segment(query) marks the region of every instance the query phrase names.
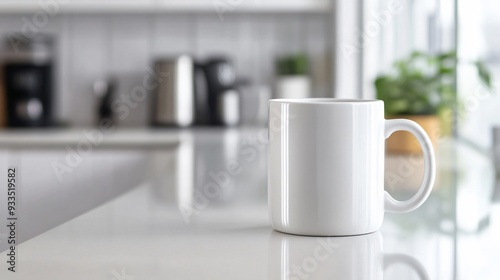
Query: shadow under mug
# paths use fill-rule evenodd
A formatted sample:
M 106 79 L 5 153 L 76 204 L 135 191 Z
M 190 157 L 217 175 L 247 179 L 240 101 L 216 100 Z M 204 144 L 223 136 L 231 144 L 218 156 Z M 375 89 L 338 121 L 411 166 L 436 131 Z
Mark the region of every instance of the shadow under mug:
M 301 235 L 324 236 L 340 236 L 364 234 L 378 230 L 382 223 L 385 211 L 401 213 L 411 211 L 423 204 L 432 190 L 436 171 L 433 147 L 426 132 L 415 122 L 402 119 L 384 120 L 384 102 L 379 100 L 345 100 L 329 98 L 311 98 L 309 99 L 274 99 L 269 101 L 268 188 L 268 200 L 272 226 L 278 231 Z M 424 161 L 424 176 L 418 192 L 407 201 L 397 201 L 384 191 L 384 173 L 385 139 L 398 130 L 408 131 L 415 135 L 422 149 Z
M 273 231 L 270 238 L 269 256 L 268 279 L 295 280 L 306 279 L 310 280 L 319 279 L 346 279 L 369 280 L 384 280 L 384 270 L 396 263 L 403 264 L 411 268 L 415 273 L 408 274 L 418 274 L 418 279 L 425 280 L 429 279 L 428 273 L 420 262 L 411 256 L 404 254 L 383 254 L 382 235 L 378 232 L 364 235 L 340 237 L 308 237 L 285 234 Z M 406 279 L 404 276 L 399 279 Z

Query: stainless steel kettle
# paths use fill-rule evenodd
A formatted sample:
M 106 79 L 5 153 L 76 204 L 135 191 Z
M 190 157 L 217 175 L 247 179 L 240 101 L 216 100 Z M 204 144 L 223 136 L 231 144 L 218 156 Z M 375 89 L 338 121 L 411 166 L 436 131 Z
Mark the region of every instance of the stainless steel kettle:
M 159 72 L 168 74 L 159 85 L 153 95 L 153 106 L 152 124 L 156 126 L 169 126 L 186 127 L 192 125 L 195 119 L 195 96 L 193 79 L 194 75 L 194 62 L 191 56 L 186 55 L 182 55 L 177 57 L 156 62 L 155 69 Z

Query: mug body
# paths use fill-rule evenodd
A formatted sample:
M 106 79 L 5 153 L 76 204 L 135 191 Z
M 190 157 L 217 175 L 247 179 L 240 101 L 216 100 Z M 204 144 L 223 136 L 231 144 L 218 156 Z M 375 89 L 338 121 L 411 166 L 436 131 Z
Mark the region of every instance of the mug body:
M 346 100 L 345 99 L 277 99 L 269 101 L 268 201 L 272 225 L 278 231 L 301 235 L 328 236 L 340 236 L 364 234 L 378 230 L 382 223 L 384 212 L 384 151 L 385 147 L 384 126 L 384 103 L 378 100 Z

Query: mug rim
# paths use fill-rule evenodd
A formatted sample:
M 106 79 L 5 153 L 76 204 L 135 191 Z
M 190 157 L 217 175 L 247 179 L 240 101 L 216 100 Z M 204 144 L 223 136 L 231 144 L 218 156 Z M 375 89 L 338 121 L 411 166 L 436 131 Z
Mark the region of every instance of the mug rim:
M 352 104 L 371 104 L 383 102 L 382 100 L 374 99 L 354 99 L 332 98 L 307 98 L 287 99 L 279 98 L 277 99 L 271 99 L 267 102 L 279 103 L 283 103 L 306 104 L 322 104 L 327 105 L 327 104 L 331 105 Z

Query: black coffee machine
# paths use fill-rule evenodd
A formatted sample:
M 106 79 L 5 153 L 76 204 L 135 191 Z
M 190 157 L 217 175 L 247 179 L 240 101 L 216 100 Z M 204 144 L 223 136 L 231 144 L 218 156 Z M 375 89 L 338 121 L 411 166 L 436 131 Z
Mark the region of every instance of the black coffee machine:
M 229 59 L 221 57 L 214 57 L 201 64 L 197 64 L 198 73 L 195 85 L 196 89 L 196 118 L 198 124 L 203 124 L 229 126 L 233 126 L 238 124 L 240 120 L 239 94 L 236 88 L 236 74 L 233 66 Z M 200 76 L 202 76 L 205 83 L 200 83 Z
M 14 34 L 6 39 L 6 49 L 3 66 L 3 73 L 4 89 L 7 108 L 7 125 L 10 127 L 42 127 L 52 125 L 52 112 L 53 76 L 53 42 L 50 36 L 42 34 L 38 34 L 31 38 L 27 38 L 22 34 Z

